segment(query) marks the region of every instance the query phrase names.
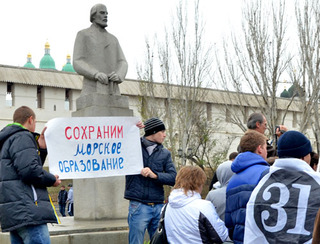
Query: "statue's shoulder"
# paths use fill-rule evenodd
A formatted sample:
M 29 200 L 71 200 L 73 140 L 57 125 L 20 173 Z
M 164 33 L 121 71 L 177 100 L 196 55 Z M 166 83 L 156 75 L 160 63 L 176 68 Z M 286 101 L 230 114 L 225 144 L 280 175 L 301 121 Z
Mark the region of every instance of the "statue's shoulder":
M 118 38 L 114 35 L 107 31 L 106 32 L 107 39 L 109 40 L 110 44 L 111 43 L 119 44 Z
M 107 30 L 106 34 L 108 35 L 108 38 L 113 38 L 111 39 L 117 40 L 117 37 L 109 32 Z
M 79 31 L 78 30 L 78 34 L 85 34 L 90 33 L 94 31 L 91 27 L 89 27 L 84 29 L 83 29 Z

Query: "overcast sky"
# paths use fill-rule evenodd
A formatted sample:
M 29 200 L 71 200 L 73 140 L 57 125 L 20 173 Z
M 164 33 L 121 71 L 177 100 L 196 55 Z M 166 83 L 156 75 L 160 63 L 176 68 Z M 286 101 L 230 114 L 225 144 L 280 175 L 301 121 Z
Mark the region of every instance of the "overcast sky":
M 129 64 L 128 78 L 136 79 L 136 63 L 144 56 L 145 40 L 147 36 L 152 37 L 154 33 L 163 32 L 164 26 L 168 24 L 173 12 L 179 1 L 175 0 L 110 0 L 106 1 L 86 0 L 13 0 L 8 1 L 2 0 L 0 4 L 0 64 L 22 66 L 26 63 L 28 53 L 32 54 L 32 62 L 38 69 L 40 61 L 44 54 L 44 45 L 48 41 L 50 45 L 51 55 L 55 61 L 57 71 L 61 70 L 66 61 L 67 54 L 72 55 L 74 42 L 77 32 L 90 26 L 89 16 L 91 7 L 97 3 L 102 3 L 106 5 L 109 13 L 107 30 L 117 37 Z M 201 11 L 206 22 L 206 32 L 209 42 L 214 43 L 220 40 L 224 32 L 230 32 L 230 27 L 240 22 L 241 10 L 241 0 L 200 0 Z

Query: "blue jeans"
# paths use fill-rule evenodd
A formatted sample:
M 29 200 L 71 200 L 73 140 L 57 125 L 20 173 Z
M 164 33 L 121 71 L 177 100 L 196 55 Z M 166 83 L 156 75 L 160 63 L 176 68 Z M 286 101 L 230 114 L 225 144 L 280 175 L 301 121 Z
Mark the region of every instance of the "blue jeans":
M 147 228 L 148 232 L 150 239 L 153 235 L 157 229 L 160 218 L 160 214 L 163 204 L 148 205 L 140 202 L 131 200 L 129 206 L 128 222 L 129 226 L 129 244 L 142 244 L 144 240 L 144 235 Z
M 22 227 L 13 231 L 10 232 L 10 234 L 11 244 L 50 244 L 50 235 L 48 230 L 47 223 L 42 225 L 28 226 Z

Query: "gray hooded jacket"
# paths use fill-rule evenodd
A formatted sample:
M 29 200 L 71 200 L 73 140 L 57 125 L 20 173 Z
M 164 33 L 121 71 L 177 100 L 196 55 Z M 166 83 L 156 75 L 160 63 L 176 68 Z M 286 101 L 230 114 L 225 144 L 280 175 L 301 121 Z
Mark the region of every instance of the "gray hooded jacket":
M 225 216 L 226 198 L 226 189 L 230 179 L 234 173 L 232 172 L 231 167 L 232 161 L 225 161 L 218 166 L 217 171 L 217 178 L 221 185 L 221 187 L 210 191 L 205 199 L 211 201 L 215 207 L 220 219 L 225 220 Z

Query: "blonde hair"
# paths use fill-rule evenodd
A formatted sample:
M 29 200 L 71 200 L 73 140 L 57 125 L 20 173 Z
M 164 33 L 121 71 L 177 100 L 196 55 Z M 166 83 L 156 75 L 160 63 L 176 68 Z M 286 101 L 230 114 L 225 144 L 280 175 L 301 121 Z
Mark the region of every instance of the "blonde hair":
M 207 177 L 204 171 L 198 166 L 184 166 L 179 170 L 177 175 L 176 178 L 176 182 L 173 188 L 173 189 L 177 189 L 181 188 L 183 189 L 186 196 L 188 191 L 197 191 L 203 186 L 207 179 Z

